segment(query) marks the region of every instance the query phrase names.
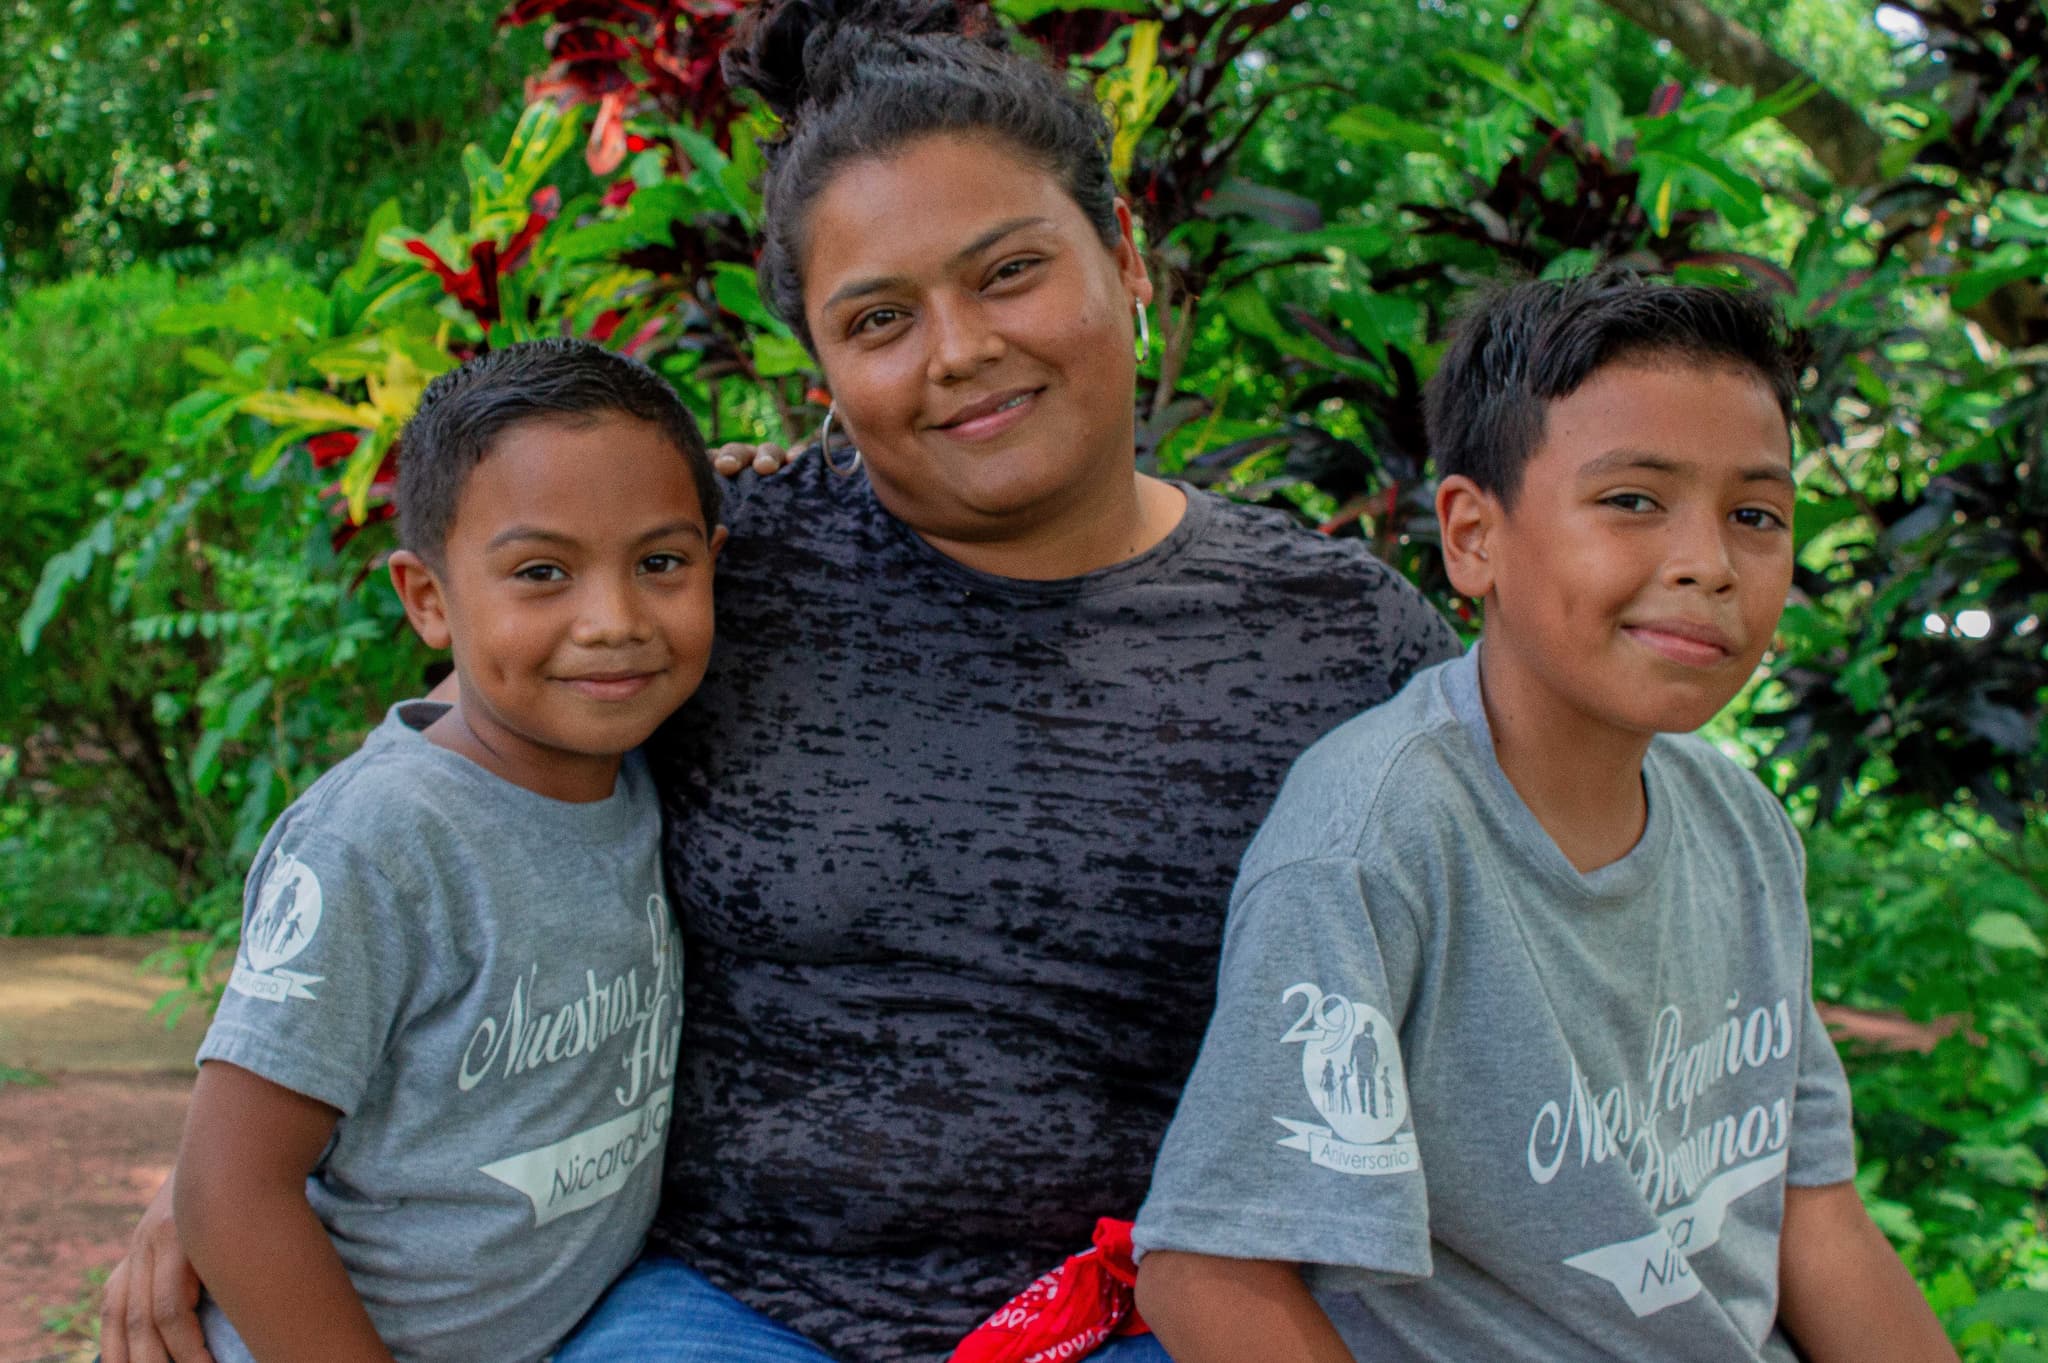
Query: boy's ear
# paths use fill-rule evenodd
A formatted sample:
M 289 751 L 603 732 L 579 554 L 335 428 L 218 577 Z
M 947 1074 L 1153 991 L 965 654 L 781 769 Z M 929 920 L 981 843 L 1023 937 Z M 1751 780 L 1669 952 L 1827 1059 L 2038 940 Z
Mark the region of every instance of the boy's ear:
M 728 530 L 723 524 L 713 528 L 709 543 L 709 553 L 714 564 L 728 538 Z
M 1495 580 L 1495 566 L 1492 561 L 1490 547 L 1496 529 L 1504 513 L 1497 498 L 1464 475 L 1454 475 L 1444 479 L 1437 490 L 1435 502 L 1439 523 L 1441 548 L 1448 576 L 1454 588 L 1463 596 L 1481 600 L 1491 593 Z
M 401 548 L 390 555 L 388 565 L 392 584 L 416 633 L 431 649 L 448 649 L 451 640 L 443 589 L 433 571 L 418 554 Z

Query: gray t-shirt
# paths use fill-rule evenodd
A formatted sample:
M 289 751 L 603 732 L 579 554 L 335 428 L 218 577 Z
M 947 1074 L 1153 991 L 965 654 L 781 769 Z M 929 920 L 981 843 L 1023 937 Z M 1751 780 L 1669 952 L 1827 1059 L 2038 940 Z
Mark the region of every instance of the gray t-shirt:
M 1780 807 L 1753 778 L 1693 737 L 1657 737 L 1644 763 L 1648 826 L 1629 855 L 1588 875 L 1570 866 L 1498 767 L 1480 699 L 1476 652 L 1420 675 L 1396 700 L 1339 728 L 1300 759 L 1244 861 L 1226 929 L 1217 1008 L 1137 1223 L 1139 1247 L 1296 1262 L 1355 1355 L 1378 1363 L 1455 1359 L 1716 1363 L 1793 1357 L 1774 1325 L 1784 1186 L 1836 1183 L 1854 1175 L 1844 1071 L 1812 1007 L 1801 845 Z
M 685 931 L 688 1008 L 668 1185 L 652 1241 L 849 1363 L 941 1358 L 992 1310 L 1088 1242 L 1097 1217 L 1134 1213 L 1213 1000 L 1216 956 L 1232 873 L 1291 762 L 1312 740 L 1456 649 L 1451 633 L 1417 591 L 1363 548 L 1197 491 L 1167 540 L 1136 558 L 1075 579 L 1039 583 L 986 576 L 940 555 L 878 505 L 865 478 L 834 478 L 814 456 L 770 479 L 739 481 L 718 574 L 718 644 L 703 688 L 649 748 L 670 815 L 668 868 Z
M 418 702 L 396 707 L 356 753 L 322 777 L 277 820 L 247 878 L 242 949 L 199 1059 L 228 1061 L 344 1114 L 306 1188 L 381 1336 L 399 1360 L 537 1360 L 552 1349 L 638 1251 L 656 1204 L 681 1021 L 680 946 L 661 886 L 657 802 L 641 761 L 629 755 L 612 797 L 592 803 L 560 803 L 502 780 L 417 733 L 446 707 Z M 209 1346 L 223 1363 L 249 1356 L 212 1303 L 202 1312 Z

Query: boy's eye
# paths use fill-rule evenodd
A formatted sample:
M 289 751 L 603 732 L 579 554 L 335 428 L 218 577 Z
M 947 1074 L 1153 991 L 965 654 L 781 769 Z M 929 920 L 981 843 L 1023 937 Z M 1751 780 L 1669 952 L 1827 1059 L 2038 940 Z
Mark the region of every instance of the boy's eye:
M 558 565 L 543 563 L 535 563 L 522 566 L 514 570 L 513 576 L 519 580 L 537 583 L 549 583 L 566 580 L 566 574 Z
M 669 553 L 655 553 L 640 559 L 639 570 L 644 573 L 656 574 L 679 572 L 688 566 L 688 560 L 680 555 Z
M 1613 506 L 1619 510 L 1632 513 L 1644 513 L 1657 509 L 1657 505 L 1653 498 L 1645 494 L 1637 493 L 1616 493 L 1603 498 L 1603 504 Z
M 1785 528 L 1788 523 L 1779 514 L 1767 508 L 1755 507 L 1739 508 L 1733 513 L 1734 519 L 1747 528 L 1762 530 L 1775 530 Z

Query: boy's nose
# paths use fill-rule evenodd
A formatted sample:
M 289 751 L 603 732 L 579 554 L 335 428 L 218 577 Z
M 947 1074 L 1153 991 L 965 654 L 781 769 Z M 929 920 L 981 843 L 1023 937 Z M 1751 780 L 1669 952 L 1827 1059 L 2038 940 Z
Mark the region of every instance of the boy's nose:
M 1665 576 L 1672 585 L 1702 589 L 1715 594 L 1732 590 L 1736 581 L 1734 563 L 1717 517 L 1707 523 L 1688 523 L 1674 529 L 1676 536 L 1666 563 Z M 1700 517 L 1691 520 L 1708 522 L 1710 518 Z
M 630 583 L 600 581 L 588 582 L 582 608 L 578 611 L 572 631 L 573 642 L 586 647 L 602 647 L 640 641 L 647 633 L 647 615 L 641 610 L 639 597 Z

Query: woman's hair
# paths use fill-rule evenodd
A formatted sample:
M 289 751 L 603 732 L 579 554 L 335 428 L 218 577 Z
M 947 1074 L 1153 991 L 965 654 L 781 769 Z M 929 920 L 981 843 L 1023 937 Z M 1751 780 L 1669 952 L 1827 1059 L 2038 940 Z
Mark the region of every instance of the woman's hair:
M 1118 239 L 1108 125 L 1097 105 L 1052 68 L 1008 50 L 1002 31 L 982 0 L 767 0 L 745 17 L 738 38 L 723 60 L 732 85 L 754 90 L 783 121 L 783 135 L 767 147 L 764 244 L 758 269 L 767 301 L 809 347 L 813 342 L 804 319 L 802 269 L 808 208 L 836 172 L 850 161 L 887 155 L 909 141 L 934 134 L 987 138 L 1030 159 L 1056 178 L 1110 248 Z
M 1635 362 L 1747 369 L 1768 389 L 1789 426 L 1794 414 L 1804 347 L 1769 300 L 1756 291 L 1652 281 L 1612 266 L 1585 277 L 1562 281 L 1528 281 L 1483 293 L 1462 320 L 1425 393 L 1428 447 L 1439 477 L 1465 476 L 1512 508 L 1525 467 L 1543 441 L 1548 404 L 1570 395 L 1608 364 Z

